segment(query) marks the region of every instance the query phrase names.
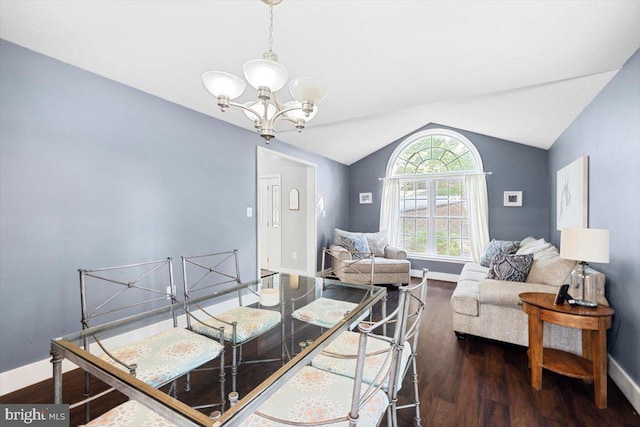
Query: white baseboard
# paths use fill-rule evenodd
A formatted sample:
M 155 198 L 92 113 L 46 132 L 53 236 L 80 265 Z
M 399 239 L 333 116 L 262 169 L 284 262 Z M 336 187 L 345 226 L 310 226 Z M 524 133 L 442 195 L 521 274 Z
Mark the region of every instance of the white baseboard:
M 631 378 L 609 354 L 608 360 L 609 360 L 608 374 L 621 390 L 638 413 L 640 413 L 640 386 L 634 382 Z
M 428 273 L 428 277 L 429 279 L 445 281 L 457 283 L 459 276 L 458 274 L 444 273 L 432 271 L 430 270 Z M 412 269 L 410 273 L 412 277 L 422 277 L 422 270 Z

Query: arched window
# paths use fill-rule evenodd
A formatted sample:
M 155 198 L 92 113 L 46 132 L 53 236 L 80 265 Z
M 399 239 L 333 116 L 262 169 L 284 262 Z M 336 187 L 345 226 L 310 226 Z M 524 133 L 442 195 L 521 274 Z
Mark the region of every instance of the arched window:
M 412 135 L 396 148 L 387 166 L 387 180 L 397 182 L 397 213 L 397 227 L 391 227 L 396 235 L 391 237 L 392 241 L 412 254 L 412 256 L 442 259 L 461 259 L 468 260 L 471 256 L 469 221 L 465 183 L 465 175 L 482 173 L 483 168 L 479 154 L 471 142 L 459 133 L 443 129 L 430 129 Z

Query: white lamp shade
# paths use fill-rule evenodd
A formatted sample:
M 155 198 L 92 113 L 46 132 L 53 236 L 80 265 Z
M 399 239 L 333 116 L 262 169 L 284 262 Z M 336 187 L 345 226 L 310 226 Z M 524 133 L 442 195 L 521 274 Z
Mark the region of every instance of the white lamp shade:
M 294 120 L 301 119 L 306 120 L 304 121 L 309 121 L 314 118 L 318 110 L 314 103 L 313 110 L 310 112 L 308 118 L 305 114 L 302 109 L 302 104 L 297 101 L 289 101 L 284 104 L 284 109 L 293 108 L 300 108 L 297 110 L 293 110 L 286 113 L 288 117 Z
M 579 261 L 601 263 L 609 263 L 609 230 L 602 229 L 580 228 L 566 228 L 561 231 L 561 237 L 560 256 L 563 258 Z
M 243 70 L 246 80 L 253 88 L 258 89 L 261 87 L 268 87 L 273 93 L 279 90 L 285 85 L 289 75 L 288 70 L 280 64 L 274 61 L 266 59 L 253 59 L 244 63 Z
M 257 117 L 248 112 L 243 110 L 244 114 L 251 120 L 255 120 L 259 117 L 264 119 L 264 105 L 260 100 L 254 101 L 244 104 L 246 107 L 256 112 L 256 113 L 259 116 Z M 275 106 L 269 103 L 267 106 L 267 115 L 266 119 L 269 120 L 276 114 L 277 110 Z
M 289 89 L 292 96 L 297 102 L 310 102 L 315 104 L 321 101 L 326 97 L 327 91 L 327 86 L 321 81 L 317 79 L 305 77 L 301 77 L 293 80 L 289 83 Z
M 210 71 L 204 73 L 202 76 L 202 80 L 207 90 L 216 97 L 221 96 L 225 96 L 232 100 L 240 96 L 243 92 L 247 84 L 239 77 L 233 74 L 221 71 Z

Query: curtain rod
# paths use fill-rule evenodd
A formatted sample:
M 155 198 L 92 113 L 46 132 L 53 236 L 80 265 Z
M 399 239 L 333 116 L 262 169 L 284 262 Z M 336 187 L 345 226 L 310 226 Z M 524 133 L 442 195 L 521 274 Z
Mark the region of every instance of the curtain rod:
M 478 173 L 465 173 L 461 174 L 454 173 L 450 174 L 449 175 L 451 176 L 456 175 L 454 176 L 467 175 L 475 175 Z M 486 172 L 481 172 L 482 174 L 487 175 L 493 175 L 493 172 L 491 171 L 484 171 Z M 379 177 L 378 180 L 381 181 L 388 179 L 388 177 Z M 410 175 L 407 177 L 416 177 L 411 175 Z M 393 177 L 396 178 L 403 178 L 401 177 Z M 447 175 L 442 175 L 446 177 Z

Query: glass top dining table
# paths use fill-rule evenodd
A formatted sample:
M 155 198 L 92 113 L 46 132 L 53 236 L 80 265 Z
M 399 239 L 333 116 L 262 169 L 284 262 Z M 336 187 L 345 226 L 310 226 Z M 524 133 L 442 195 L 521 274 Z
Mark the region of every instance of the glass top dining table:
M 343 331 L 354 328 L 358 322 L 370 313 L 376 303 L 386 300 L 386 288 L 364 284 L 355 284 L 324 278 L 281 273 L 277 273 L 259 279 L 213 293 L 188 299 L 190 310 L 204 309 L 209 313 L 217 314 L 237 304 L 237 295 L 241 293 L 244 306 L 248 306 L 280 311 L 284 324 L 276 332 L 257 338 L 263 340 L 279 341 L 251 346 L 251 359 L 273 357 L 275 348 L 279 360 L 260 364 L 260 370 L 264 380 L 241 395 L 237 403 L 230 407 L 228 403 L 225 411 L 215 420 L 208 416 L 211 410 L 203 412 L 189 406 L 187 399 L 180 400 L 143 382 L 132 375 L 106 362 L 100 357 L 103 353 L 98 345 L 88 345 L 89 351 L 84 351 L 84 343 L 98 336 L 105 342 L 150 331 L 157 332 L 160 327 L 173 327 L 172 316 L 177 312 L 179 327 L 186 327 L 185 304 L 181 302 L 110 322 L 51 340 L 54 386 L 54 403 L 61 403 L 62 385 L 61 359 L 67 359 L 88 373 L 179 426 L 237 426 L 299 370 L 306 365 Z M 291 312 L 321 297 L 353 303 L 357 305 L 332 327 L 324 328 L 309 325 L 291 317 Z M 276 289 L 270 293 L 279 295 L 278 301 L 272 301 L 275 305 L 266 307 L 260 304 L 261 289 Z M 209 376 L 211 396 L 219 392 L 219 385 L 213 376 Z M 241 363 L 239 371 L 245 368 Z

